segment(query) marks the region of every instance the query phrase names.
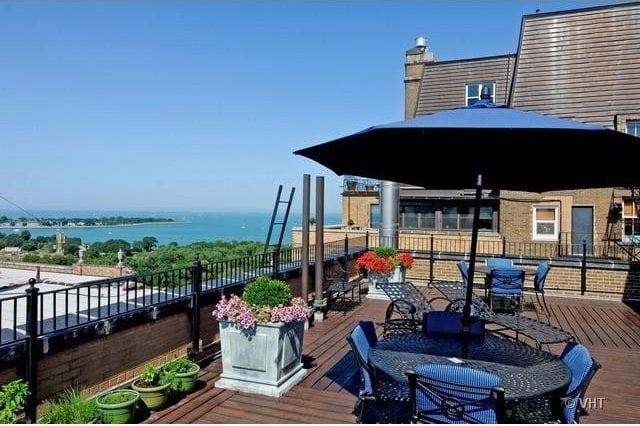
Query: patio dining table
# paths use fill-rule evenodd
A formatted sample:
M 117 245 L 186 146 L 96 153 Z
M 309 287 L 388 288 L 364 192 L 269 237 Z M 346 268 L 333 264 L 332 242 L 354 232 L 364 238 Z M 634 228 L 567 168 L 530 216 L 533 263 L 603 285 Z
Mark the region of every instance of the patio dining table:
M 488 334 L 481 338 L 470 339 L 468 358 L 459 358 L 462 347 L 462 339 L 458 335 L 441 334 L 427 335 L 420 333 L 409 333 L 389 336 L 379 341 L 369 352 L 369 361 L 373 368 L 382 372 L 394 380 L 400 382 L 407 382 L 406 370 L 415 368 L 418 364 L 427 363 L 458 365 L 493 373 L 499 376 L 502 380 L 505 391 L 505 399 L 509 402 L 541 398 L 559 399 L 560 394 L 567 388 L 571 378 L 571 372 L 559 358 L 555 355 L 512 340 Z

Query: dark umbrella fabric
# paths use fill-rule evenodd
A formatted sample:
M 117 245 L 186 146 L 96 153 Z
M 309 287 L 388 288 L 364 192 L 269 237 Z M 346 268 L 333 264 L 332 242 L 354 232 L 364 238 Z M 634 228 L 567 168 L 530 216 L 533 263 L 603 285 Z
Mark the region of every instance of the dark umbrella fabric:
M 640 142 L 638 138 L 602 127 L 491 104 L 483 103 L 473 107 L 448 110 L 395 123 L 374 126 L 349 136 L 299 150 L 294 153 L 312 159 L 341 175 L 348 174 L 415 185 L 435 189 L 457 189 L 474 187 L 477 174 L 483 175 L 484 188 L 543 192 L 552 190 L 631 186 L 640 182 L 636 168 L 612 159 L 620 157 L 634 159 L 640 154 Z
M 469 280 L 463 312 L 463 331 L 468 329 L 476 254 L 481 192 L 482 188 L 543 192 L 557 190 L 612 187 L 640 187 L 640 176 L 632 165 L 627 166 L 612 158 L 640 159 L 640 139 L 629 135 L 599 126 L 496 105 L 486 100 L 482 100 L 470 107 L 447 110 L 408 120 L 371 127 L 360 132 L 293 152 L 314 160 L 341 175 L 347 174 L 414 185 L 434 189 L 461 189 L 475 186 L 476 193 L 470 252 Z

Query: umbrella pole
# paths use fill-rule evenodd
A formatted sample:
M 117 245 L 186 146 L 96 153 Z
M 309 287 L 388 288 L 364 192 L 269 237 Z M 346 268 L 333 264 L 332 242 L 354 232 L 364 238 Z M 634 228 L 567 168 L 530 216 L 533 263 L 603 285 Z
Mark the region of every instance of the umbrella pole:
M 465 358 L 468 356 L 468 340 L 470 332 L 471 318 L 471 306 L 473 291 L 477 246 L 479 222 L 480 209 L 482 193 L 482 175 L 478 173 L 477 177 L 472 229 L 470 252 L 467 284 L 466 289 L 466 295 L 465 302 L 462 313 L 462 330 L 463 338 L 462 357 Z

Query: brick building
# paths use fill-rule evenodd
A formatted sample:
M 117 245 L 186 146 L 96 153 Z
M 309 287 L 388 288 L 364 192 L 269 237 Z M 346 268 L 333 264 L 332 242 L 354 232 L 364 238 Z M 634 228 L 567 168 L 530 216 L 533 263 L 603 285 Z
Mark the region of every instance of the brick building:
M 482 87 L 489 86 L 495 102 L 530 111 L 601 125 L 640 136 L 640 2 L 523 16 L 517 53 L 513 54 L 438 62 L 427 46 L 420 43 L 406 52 L 405 69 L 405 117 L 409 118 L 470 104 L 479 99 Z M 633 193 L 628 187 L 537 193 L 485 190 L 481 212 L 481 238 L 554 244 L 565 243 L 569 254 L 580 254 L 584 241 L 590 253 L 603 254 L 612 248 L 637 243 L 636 236 L 640 237 L 640 228 Z M 471 233 L 473 190 L 447 191 L 400 185 L 400 234 L 462 235 Z M 343 195 L 343 224 L 363 228 L 376 228 L 379 222 L 379 198 L 375 188 L 354 177 L 346 177 Z M 603 146 L 603 161 L 618 161 L 621 167 L 633 167 L 623 153 L 611 152 Z M 541 167 L 563 167 L 553 162 L 553 152 L 513 152 L 517 155 L 540 155 Z M 576 152 L 576 161 L 580 161 L 580 154 Z

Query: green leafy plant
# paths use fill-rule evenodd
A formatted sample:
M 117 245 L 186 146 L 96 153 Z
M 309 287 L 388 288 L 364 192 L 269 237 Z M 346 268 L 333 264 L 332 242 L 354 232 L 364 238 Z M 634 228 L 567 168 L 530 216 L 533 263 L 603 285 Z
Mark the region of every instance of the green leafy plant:
M 374 251 L 377 256 L 382 257 L 392 257 L 396 255 L 397 254 L 397 250 L 391 247 L 381 246 L 377 247 Z
M 27 398 L 30 394 L 28 384 L 21 379 L 16 379 L 3 385 L 0 391 L 0 423 L 6 424 L 15 422 L 17 418 L 17 414 L 24 409 L 24 404 Z
M 136 381 L 136 385 L 140 387 L 155 387 L 169 383 L 171 383 L 175 375 L 172 372 L 161 369 L 152 365 L 147 365 L 144 369 L 140 375 L 138 380 Z
M 137 394 L 132 393 L 131 391 L 121 390 L 116 390 L 104 394 L 98 397 L 96 401 L 102 404 L 119 404 L 130 401 L 133 399 L 137 398 Z
M 171 386 L 170 385 L 172 391 L 184 394 L 191 391 L 197 385 L 197 377 L 200 370 L 200 366 L 186 358 L 176 358 L 166 363 L 162 368 L 172 379 Z
M 97 406 L 95 400 L 91 399 L 87 391 L 83 389 L 73 388 L 67 388 L 58 396 L 52 399 L 49 399 L 44 402 L 42 408 L 42 414 L 39 423 L 52 424 L 85 424 L 90 422 L 97 417 Z
M 288 304 L 292 298 L 292 294 L 290 288 L 285 282 L 268 278 L 269 277 L 259 277 L 258 279 L 245 287 L 242 298 L 250 305 L 255 306 L 264 306 L 272 308 L 281 305 Z
M 188 373 L 192 371 L 197 368 L 195 363 L 186 358 L 177 358 L 166 363 L 162 368 L 163 371 L 168 374 L 181 374 Z

